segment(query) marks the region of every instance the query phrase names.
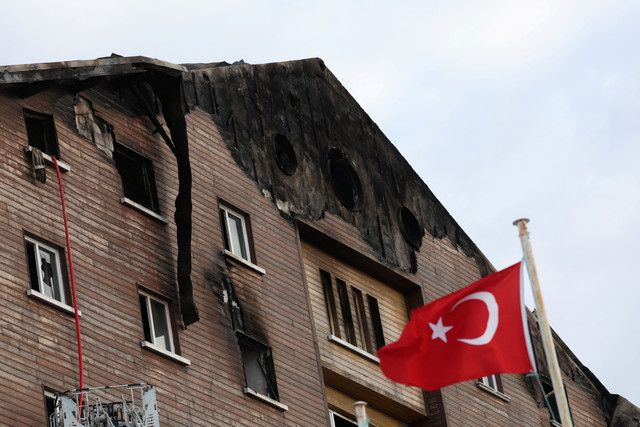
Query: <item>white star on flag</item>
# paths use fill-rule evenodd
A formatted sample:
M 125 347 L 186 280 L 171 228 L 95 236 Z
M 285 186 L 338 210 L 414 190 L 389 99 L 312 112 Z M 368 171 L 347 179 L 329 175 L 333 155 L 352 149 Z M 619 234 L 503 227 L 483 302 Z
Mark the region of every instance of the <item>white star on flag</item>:
M 433 332 L 431 338 L 433 340 L 437 338 L 442 339 L 446 343 L 447 341 L 446 334 L 449 330 L 453 328 L 452 326 L 444 326 L 442 320 L 441 316 L 436 324 L 434 324 L 429 322 L 429 326 L 430 326 Z

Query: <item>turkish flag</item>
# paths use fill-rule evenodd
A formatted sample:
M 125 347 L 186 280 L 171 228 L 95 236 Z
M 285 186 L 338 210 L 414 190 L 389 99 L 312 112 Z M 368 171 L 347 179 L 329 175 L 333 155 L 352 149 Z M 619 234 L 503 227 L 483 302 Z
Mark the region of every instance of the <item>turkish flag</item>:
M 500 373 L 527 373 L 535 371 L 526 319 L 520 262 L 508 268 L 488 276 L 440 299 L 431 302 L 413 311 L 410 320 L 405 327 L 399 340 L 381 348 L 377 352 L 382 372 L 391 380 L 429 390 L 435 390 L 451 384 Z

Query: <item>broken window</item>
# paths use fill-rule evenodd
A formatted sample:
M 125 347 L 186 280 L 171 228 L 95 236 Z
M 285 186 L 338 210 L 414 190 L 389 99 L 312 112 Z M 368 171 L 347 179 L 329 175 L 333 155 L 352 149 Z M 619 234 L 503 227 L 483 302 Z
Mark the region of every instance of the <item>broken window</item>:
M 253 264 L 255 258 L 252 254 L 252 249 L 249 237 L 249 219 L 247 215 L 226 206 L 220 206 L 225 239 L 225 246 L 228 251 L 241 258 Z
M 344 207 L 353 211 L 359 210 L 362 204 L 363 194 L 362 185 L 355 169 L 346 158 L 338 158 L 334 159 L 330 159 L 329 163 L 330 175 L 332 186 L 336 195 Z
M 354 305 L 357 322 L 357 325 L 359 325 L 360 339 L 360 343 L 365 350 L 370 353 L 374 353 L 371 343 L 370 334 L 369 324 L 368 324 L 362 292 L 358 289 L 352 286 L 352 292 L 354 300 Z
M 46 154 L 59 158 L 59 151 L 53 118 L 51 115 L 36 112 L 28 109 L 24 109 L 24 116 L 29 146 L 34 147 Z
M 360 348 L 371 354 L 375 354 L 378 349 L 386 344 L 377 299 L 370 295 L 366 295 L 358 288 L 350 286 L 350 292 L 345 281 L 339 278 L 335 278 L 338 302 L 334 297 L 333 280 L 329 272 L 320 269 L 320 275 L 331 334 L 337 338 L 343 339 L 350 344 Z M 338 303 L 340 308 L 340 317 L 337 308 Z
M 560 417 L 556 398 L 553 387 L 552 381 L 548 378 L 544 376 L 540 376 L 540 382 L 545 399 L 545 405 L 548 409 L 550 414 L 551 420 L 557 422 L 560 426 Z M 569 413 L 572 419 L 571 411 L 569 409 Z M 565 389 L 565 396 L 566 394 L 566 387 Z
M 279 400 L 271 347 L 255 339 L 240 331 L 237 331 L 238 342 L 241 350 L 247 389 L 258 394 L 277 401 Z
M 278 134 L 275 136 L 274 151 L 274 156 L 276 164 L 283 173 L 289 176 L 293 175 L 297 169 L 298 163 L 294 148 L 287 138 L 284 135 Z
M 148 294 L 140 292 L 139 296 L 143 325 L 145 341 L 161 349 L 172 353 L 176 353 L 173 338 L 173 334 L 169 307 L 168 303 L 159 299 L 155 298 Z
M 348 292 L 347 291 L 346 284 L 343 280 L 336 278 L 336 284 L 342 313 L 343 329 L 345 333 L 345 337 L 346 341 L 355 346 L 357 346 L 355 331 Z
M 54 416 L 56 409 L 57 398 L 55 393 L 46 389 L 44 392 L 45 405 L 47 420 L 47 425 L 52 427 L 56 425 L 54 420 L 52 420 L 52 416 Z
M 376 351 L 385 345 L 384 331 L 383 331 L 377 299 L 371 295 L 367 295 L 368 302 L 371 316 L 374 335 L 375 339 L 376 347 Z
M 51 245 L 35 239 L 31 237 L 25 237 L 31 288 L 33 291 L 66 305 L 66 297 L 61 265 L 61 250 Z
M 352 420 L 343 416 L 332 411 L 329 411 L 330 415 L 331 425 L 331 427 L 349 427 L 358 426 L 357 422 L 354 420 Z
M 331 274 L 323 270 L 320 270 L 322 284 L 325 301 L 325 305 L 327 310 L 330 329 L 331 334 L 339 338 L 341 337 L 338 317 L 332 283 Z
M 158 214 L 159 210 L 152 161 L 148 159 L 125 146 L 116 142 L 114 145 L 113 157 L 118 171 L 121 177 L 123 187 L 124 197 Z

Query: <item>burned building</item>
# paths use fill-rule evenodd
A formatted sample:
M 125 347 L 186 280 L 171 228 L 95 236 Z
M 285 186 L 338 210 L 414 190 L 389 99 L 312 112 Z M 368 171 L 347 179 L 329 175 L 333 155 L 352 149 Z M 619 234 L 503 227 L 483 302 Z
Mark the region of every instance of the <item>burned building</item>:
M 541 381 L 524 375 L 498 375 L 427 392 L 388 381 L 379 370 L 376 350 L 398 338 L 411 310 L 493 272 L 491 264 L 361 107 L 319 59 L 258 65 L 218 63 L 178 65 L 144 57 L 113 56 L 94 60 L 0 67 L 0 148 L 1 152 L 0 225 L 4 243 L 0 264 L 4 293 L 0 314 L 0 374 L 6 392 L 0 395 L 1 424 L 6 425 L 124 425 L 125 418 L 162 426 L 274 425 L 291 426 L 354 426 L 354 401 L 365 401 L 372 426 L 544 426 L 551 422 L 542 358 Z M 574 423 L 578 426 L 608 426 L 633 415 L 637 408 L 607 391 L 564 345 L 559 352 Z M 61 416 L 61 402 L 72 403 L 84 398 L 85 410 Z M 535 338 L 535 316 L 529 320 Z

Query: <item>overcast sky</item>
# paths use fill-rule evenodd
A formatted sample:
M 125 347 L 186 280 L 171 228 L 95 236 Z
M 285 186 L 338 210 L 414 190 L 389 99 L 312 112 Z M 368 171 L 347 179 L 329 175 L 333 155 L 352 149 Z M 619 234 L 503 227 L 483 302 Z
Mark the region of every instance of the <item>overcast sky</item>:
M 400 151 L 498 270 L 521 259 L 520 242 L 512 222 L 519 217 L 530 217 L 529 229 L 548 314 L 553 328 L 610 392 L 624 396 L 640 407 L 640 309 L 640 284 L 635 274 L 639 266 L 640 171 L 640 2 L 636 1 L 450 1 L 353 1 L 246 1 L 240 0 L 164 1 L 46 1 L 4 2 L 0 16 L 0 63 L 5 65 L 96 58 L 116 53 L 126 56 L 142 55 L 176 63 L 234 61 L 261 63 L 320 57 Z

